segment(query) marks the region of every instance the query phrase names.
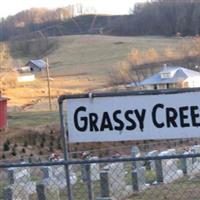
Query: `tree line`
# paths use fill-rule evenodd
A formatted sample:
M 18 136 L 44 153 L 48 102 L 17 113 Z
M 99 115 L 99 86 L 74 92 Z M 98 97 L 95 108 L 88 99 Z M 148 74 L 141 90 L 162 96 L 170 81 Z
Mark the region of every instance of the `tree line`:
M 135 5 L 131 12 L 130 16 L 124 16 L 124 19 L 119 22 L 118 26 L 116 26 L 113 32 L 114 34 L 127 35 L 160 35 L 171 36 L 176 35 L 180 36 L 195 35 L 199 35 L 200 31 L 200 1 L 196 0 L 153 0 L 151 2 L 143 3 L 139 3 Z
M 0 22 L 0 41 L 10 40 L 18 36 L 31 35 L 36 32 L 39 34 L 45 32 L 45 36 L 72 34 L 88 34 L 92 24 L 95 22 L 96 26 L 102 32 L 96 31 L 95 34 L 126 35 L 157 35 L 172 36 L 176 35 L 180 36 L 195 35 L 199 35 L 200 31 L 200 0 L 153 0 L 146 3 L 137 3 L 132 9 L 129 15 L 115 16 L 104 16 L 88 15 L 88 17 L 83 13 L 79 12 L 80 16 L 75 17 L 75 7 L 70 6 L 53 10 L 44 9 L 44 8 L 39 9 L 37 8 L 23 11 L 13 16 L 9 16 L 7 19 L 2 18 Z M 88 28 L 88 32 L 84 31 Z
M 74 13 L 74 9 L 73 6 L 67 6 L 67 7 L 55 9 L 56 10 L 51 10 L 44 8 L 34 8 L 20 12 L 13 16 L 10 16 L 6 18 L 1 18 L 0 21 L 0 41 L 5 41 L 10 39 L 19 35 L 29 34 L 29 33 L 55 25 L 66 20 L 67 19 L 72 17 Z

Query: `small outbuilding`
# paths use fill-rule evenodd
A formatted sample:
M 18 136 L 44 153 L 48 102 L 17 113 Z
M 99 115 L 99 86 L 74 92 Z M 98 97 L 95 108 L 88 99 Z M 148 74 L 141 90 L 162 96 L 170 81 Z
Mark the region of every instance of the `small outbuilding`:
M 7 127 L 7 103 L 8 99 L 3 97 L 0 97 L 0 131 L 5 130 Z
M 27 62 L 25 66 L 30 68 L 31 73 L 32 72 L 37 71 L 41 71 L 46 68 L 46 62 L 43 60 L 41 59 L 37 59 L 39 60 L 29 60 L 28 64 Z
M 150 77 L 145 79 L 138 84 L 141 87 L 148 90 L 149 89 L 151 90 L 156 89 L 160 89 L 179 88 L 187 88 L 200 87 L 200 73 L 196 71 L 185 68 L 178 66 L 164 66 L 162 70 Z M 133 83 L 129 84 L 129 88 L 130 87 L 135 85 L 136 84 Z

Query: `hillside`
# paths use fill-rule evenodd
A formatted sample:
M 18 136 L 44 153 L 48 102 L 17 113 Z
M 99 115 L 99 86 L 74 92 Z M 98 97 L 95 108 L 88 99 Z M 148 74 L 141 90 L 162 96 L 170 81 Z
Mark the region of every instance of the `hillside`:
M 177 35 L 186 36 L 192 36 L 199 35 L 200 31 L 200 26 L 199 22 L 200 12 L 199 13 L 200 6 L 199 2 L 189 0 L 181 1 L 157 0 L 145 3 L 136 3 L 134 8 L 131 10 L 129 15 L 96 15 L 83 13 L 79 15 L 75 15 L 73 12 L 73 6 L 68 6 L 63 8 L 59 8 L 55 10 L 51 10 L 39 8 L 33 8 L 29 10 L 23 11 L 0 21 L 0 41 L 7 41 L 15 39 L 22 40 L 29 38 L 37 38 L 43 36 L 47 37 L 54 36 L 69 35 L 92 34 L 117 35 L 124 36 L 158 35 L 167 36 L 173 36 Z
M 50 68 L 50 75 L 53 79 L 50 83 L 53 108 L 53 112 L 48 112 L 49 108 L 48 101 L 47 82 L 44 73 L 35 74 L 37 78 L 35 82 L 25 83 L 18 83 L 14 86 L 6 89 L 3 94 L 9 98 L 9 132 L 1 135 L 1 141 L 0 146 L 2 146 L 8 137 L 14 146 L 15 142 L 18 146 L 17 155 L 21 155 L 20 151 L 25 145 L 27 140 L 29 148 L 25 148 L 27 153 L 23 153 L 24 157 L 33 154 L 38 154 L 48 155 L 50 151 L 49 147 L 50 139 L 45 142 L 46 150 L 40 153 L 38 146 L 45 145 L 40 143 L 41 138 L 44 136 L 51 139 L 50 131 L 53 127 L 55 138 L 59 139 L 59 119 L 57 97 L 63 94 L 72 94 L 93 91 L 99 88 L 106 88 L 110 86 L 111 75 L 119 72 L 120 67 L 119 63 L 127 59 L 130 52 L 134 49 L 145 53 L 150 49 L 154 49 L 162 59 L 164 56 L 163 52 L 167 48 L 171 48 L 181 52 L 183 42 L 188 44 L 192 42 L 192 38 L 178 38 L 156 37 L 122 37 L 95 35 L 75 35 L 73 36 L 51 37 L 47 39 L 52 42 L 56 41 L 57 44 L 53 50 L 49 51 L 47 56 L 49 60 Z M 15 51 L 15 61 L 20 61 L 24 64 L 33 57 Z M 33 147 L 34 139 L 38 135 L 37 145 Z M 80 146 L 78 150 L 87 149 L 88 146 L 84 147 Z M 73 147 L 70 151 L 76 151 L 78 147 Z M 54 148 L 57 152 L 57 145 L 55 140 Z M 10 152 L 4 155 L 10 158 Z M 150 63 L 148 68 L 152 67 Z
M 48 56 L 50 64 L 51 72 L 52 76 L 57 75 L 76 75 L 81 74 L 98 77 L 101 76 L 108 77 L 108 73 L 117 67 L 118 62 L 122 61 L 127 58 L 128 55 L 132 49 L 138 49 L 143 52 L 149 49 L 153 48 L 162 55 L 163 51 L 167 48 L 180 49 L 183 42 L 189 42 L 192 38 L 183 38 L 158 37 L 123 37 L 113 36 L 91 35 L 76 35 L 72 36 L 51 37 L 49 41 L 57 41 L 57 46 Z M 32 58 L 25 55 L 22 58 L 21 55 L 14 58 L 25 60 Z
M 120 63 L 126 60 L 132 49 L 137 49 L 145 54 L 151 49 L 155 50 L 159 55 L 161 59 L 165 56 L 163 54 L 166 48 L 171 48 L 181 53 L 183 43 L 189 44 L 193 40 L 190 38 L 178 38 L 156 37 L 121 37 L 113 36 L 91 35 L 75 35 L 73 36 L 52 37 L 48 38 L 50 42 L 56 41 L 57 44 L 53 50 L 49 52 L 47 56 L 49 61 L 50 69 L 50 76 L 55 79 L 51 83 L 52 96 L 55 98 L 64 93 L 78 93 L 90 91 L 99 88 L 108 87 L 110 83 L 111 75 L 118 72 L 121 67 Z M 45 73 L 37 74 L 37 79 L 34 83 L 18 84 L 14 89 L 13 87 L 8 89 L 5 94 L 10 98 L 9 105 L 14 106 L 21 106 L 25 107 L 29 104 L 34 106 L 27 106 L 32 110 L 48 109 L 48 105 L 43 102 L 43 101 L 47 102 L 47 84 L 45 78 Z M 25 64 L 28 60 L 33 58 L 31 55 L 23 54 L 15 52 L 15 59 Z M 39 102 L 43 106 L 35 106 L 34 102 Z M 146 58 L 141 57 L 142 60 Z

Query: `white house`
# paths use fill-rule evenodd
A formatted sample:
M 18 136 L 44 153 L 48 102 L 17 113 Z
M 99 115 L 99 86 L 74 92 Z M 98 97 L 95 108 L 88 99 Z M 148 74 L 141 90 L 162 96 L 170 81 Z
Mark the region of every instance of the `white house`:
M 177 66 L 165 66 L 161 71 L 150 77 L 144 80 L 139 83 L 139 86 L 143 86 L 144 89 L 159 89 L 178 88 L 187 88 L 200 87 L 200 73 L 196 71 L 192 70 Z

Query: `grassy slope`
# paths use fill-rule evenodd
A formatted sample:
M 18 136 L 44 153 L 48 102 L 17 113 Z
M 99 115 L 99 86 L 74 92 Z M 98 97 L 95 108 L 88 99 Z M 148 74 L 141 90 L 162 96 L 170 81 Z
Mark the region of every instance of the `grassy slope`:
M 59 123 L 59 116 L 58 112 L 39 111 L 37 112 L 15 112 L 9 113 L 8 120 L 9 118 L 9 127 L 12 128 L 17 128 L 21 127 L 22 128 L 29 127 L 34 128 L 32 127 L 42 126 L 47 124 L 51 125 L 52 124 Z
M 109 73 L 112 69 L 117 67 L 117 63 L 125 59 L 132 48 L 137 48 L 144 51 L 150 48 L 155 48 L 158 52 L 162 52 L 167 47 L 178 49 L 183 39 L 159 37 L 119 37 L 111 36 L 89 35 L 78 35 L 74 36 L 65 36 L 54 38 L 49 38 L 52 40 L 58 40 L 58 45 L 56 49 L 48 55 L 51 69 L 51 76 L 53 77 L 57 75 L 71 75 L 73 76 L 57 77 L 51 84 L 53 96 L 68 92 L 74 93 L 84 91 L 82 87 L 94 87 L 106 82 L 109 77 Z M 14 105 L 23 100 L 23 104 L 30 102 L 33 98 L 37 99 L 44 95 L 41 90 L 47 90 L 46 82 L 42 81 L 35 86 L 25 86 L 18 88 L 20 89 L 15 88 L 9 93 L 13 96 L 7 96 L 11 98 L 10 103 L 14 100 Z M 12 114 L 15 116 L 19 115 L 19 118 L 10 122 L 12 126 L 16 127 L 20 125 L 25 126 L 29 126 L 43 123 L 42 117 L 46 118 L 45 119 L 44 123 L 51 124 L 52 118 L 47 117 L 39 112 L 38 115 L 40 120 L 42 123 L 34 122 L 35 117 L 37 114 L 25 113 L 20 114 L 16 113 Z M 47 98 L 41 105 L 35 106 L 31 110 L 36 110 L 40 111 L 48 107 Z M 15 91 L 15 95 L 11 93 Z
M 91 76 L 107 76 L 109 71 L 116 67 L 118 62 L 124 60 L 127 56 L 131 49 L 136 48 L 141 49 L 139 50 L 144 51 L 150 48 L 155 48 L 159 53 L 163 50 L 168 47 L 175 48 L 179 49 L 182 39 L 173 38 L 155 37 L 121 37 L 109 36 L 87 35 L 83 35 L 81 36 L 64 36 L 59 38 L 59 44 L 57 49 L 48 56 L 52 68 L 51 71 L 52 74 L 76 74 L 85 73 Z

